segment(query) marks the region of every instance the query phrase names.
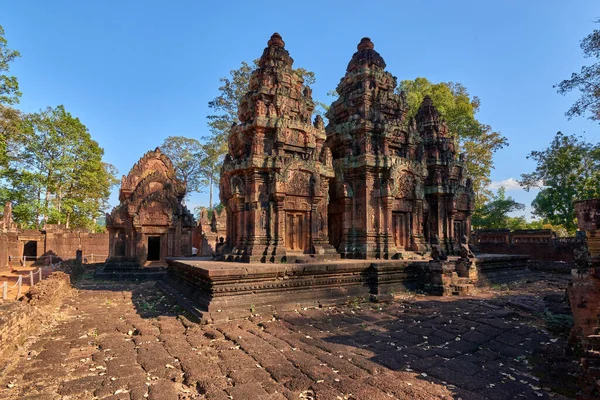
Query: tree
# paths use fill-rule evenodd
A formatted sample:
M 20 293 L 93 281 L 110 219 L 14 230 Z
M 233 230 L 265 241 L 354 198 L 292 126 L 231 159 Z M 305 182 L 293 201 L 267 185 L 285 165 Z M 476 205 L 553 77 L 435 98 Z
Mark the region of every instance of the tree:
M 218 184 L 220 175 L 220 166 L 223 160 L 223 155 L 219 150 L 220 146 L 213 139 L 202 146 L 201 169 L 202 185 L 209 188 L 209 209 L 213 208 L 213 191 L 215 184 Z
M 582 116 L 589 112 L 590 114 L 589 119 L 597 121 L 600 121 L 600 30 L 596 29 L 581 41 L 580 46 L 586 58 L 594 58 L 598 61 L 591 65 L 582 67 L 580 73 L 572 73 L 571 78 L 564 80 L 553 87 L 557 88 L 558 93 L 564 95 L 576 89 L 580 91 L 580 97 L 571 107 L 566 113 L 569 119 L 575 116 Z M 594 22 L 600 23 L 600 18 Z
M 253 70 L 257 68 L 259 60 L 254 60 L 253 66 L 243 61 L 239 68 L 230 71 L 230 77 L 224 77 L 220 79 L 222 85 L 218 88 L 220 93 L 216 98 L 209 102 L 209 107 L 216 113 L 208 116 L 207 115 L 210 132 L 210 136 L 205 139 L 209 145 L 214 146 L 214 152 L 220 157 L 227 153 L 227 138 L 232 124 L 239 122 L 238 117 L 238 106 L 244 94 L 248 92 L 248 87 Z M 313 72 L 299 68 L 294 71 L 303 78 L 305 84 L 310 85 L 314 84 L 316 80 Z
M 18 57 L 20 57 L 20 52 L 8 48 L 8 43 L 4 36 L 4 29 L 0 24 L 0 104 L 11 105 L 18 104 L 21 94 L 16 76 L 7 76 L 11 63 Z
M 19 131 L 20 116 L 19 112 L 10 106 L 20 103 L 18 102 L 21 95 L 19 88 L 17 77 L 7 75 L 9 71 L 11 63 L 20 56 L 19 51 L 8 49 L 8 43 L 4 36 L 4 29 L 0 24 L 0 172 L 3 172 L 8 163 L 10 147 L 13 145 L 13 141 L 19 137 L 20 129 Z
M 165 139 L 160 147 L 162 152 L 170 158 L 176 171 L 177 177 L 186 184 L 187 192 L 199 192 L 202 186 L 202 158 L 203 146 L 198 140 L 180 136 L 170 136 Z
M 107 202 L 112 186 L 118 182 L 115 176 L 116 171 L 112 165 L 102 162 L 103 150 L 91 137 L 87 129 L 78 118 L 73 117 L 62 105 L 55 108 L 49 108 L 25 117 L 22 128 L 26 139 L 18 148 L 19 158 L 11 160 L 5 176 L 6 184 L 1 193 L 9 199 L 16 202 L 15 209 L 16 220 L 24 227 L 40 228 L 43 223 L 64 223 L 68 227 L 92 227 L 95 220 L 107 206 Z
M 591 198 L 600 196 L 600 144 L 589 143 L 574 135 L 568 136 L 558 132 L 549 146 L 541 151 L 532 151 L 527 158 L 532 159 L 537 163 L 535 171 L 527 174 L 522 174 L 519 183 L 528 191 L 533 188 L 540 188 L 540 191 L 532 203 L 534 214 L 546 220 L 553 225 L 562 225 L 571 233 L 575 232 L 576 226 L 573 201 Z
M 445 82 L 435 84 L 420 76 L 414 80 L 405 80 L 400 83 L 398 90 L 405 93 L 409 107 L 409 117 L 413 117 L 417 112 L 424 97 L 428 94 L 432 99 L 434 104 L 446 122 L 451 133 L 456 134 L 459 140 L 460 150 L 465 153 L 465 166 L 466 174 L 473 179 L 473 185 L 476 196 L 476 208 L 480 207 L 490 198 L 491 193 L 488 187 L 491 182 L 490 175 L 491 171 L 494 167 L 493 156 L 496 151 L 508 145 L 507 139 L 487 125 L 481 123 L 475 118 L 480 106 L 480 99 L 475 96 L 471 97 L 465 87 L 459 83 Z
M 520 221 L 508 216 L 508 214 L 525 208 L 525 205 L 517 202 L 510 196 L 506 197 L 506 192 L 504 187 L 500 187 L 498 190 L 496 195 L 492 197 L 490 201 L 475 211 L 472 218 L 472 224 L 477 229 L 490 229 L 505 228 L 514 229 L 515 227 Z

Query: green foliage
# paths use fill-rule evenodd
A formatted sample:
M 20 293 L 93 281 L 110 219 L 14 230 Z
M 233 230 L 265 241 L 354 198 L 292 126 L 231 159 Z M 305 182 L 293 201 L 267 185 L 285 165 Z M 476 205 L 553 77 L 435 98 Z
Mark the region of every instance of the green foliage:
M 580 46 L 583 51 L 586 58 L 594 58 L 598 61 L 591 65 L 582 67 L 580 73 L 572 73 L 571 78 L 564 80 L 553 87 L 557 88 L 558 93 L 564 95 L 576 89 L 580 92 L 580 97 L 571 107 L 566 113 L 569 119 L 575 116 L 582 116 L 589 112 L 590 114 L 589 119 L 593 120 L 600 121 L 600 30 L 596 29 L 581 41 Z M 600 23 L 600 18 L 594 22 Z
M 505 191 L 505 187 L 500 187 L 496 195 L 491 198 L 492 199 L 474 212 L 472 219 L 472 224 L 475 229 L 496 229 L 500 228 L 519 229 L 515 226 L 521 222 L 520 218 L 516 220 L 508 216 L 509 213 L 524 209 L 525 205 L 517 202 L 510 196 L 506 197 Z
M 573 135 L 568 136 L 558 132 L 549 146 L 541 151 L 532 151 L 528 157 L 537 163 L 534 173 L 522 174 L 520 183 L 527 191 L 534 187 L 541 189 L 532 204 L 534 214 L 554 225 L 561 225 L 571 233 L 575 233 L 576 225 L 573 201 L 594 198 L 600 196 L 600 144 L 589 143 L 578 137 Z
M 19 99 L 21 94 L 16 76 L 8 76 L 10 65 L 16 58 L 20 56 L 19 52 L 8 48 L 7 41 L 4 36 L 4 30 L 0 24 L 0 178 L 2 177 L 8 164 L 11 148 L 14 147 L 14 142 L 20 139 L 20 132 L 19 128 L 20 120 L 20 113 L 11 106 L 19 103 Z
M 8 48 L 8 43 L 4 36 L 4 29 L 0 24 L 0 104 L 7 105 L 13 105 L 19 103 L 19 98 L 21 94 L 16 76 L 8 76 L 7 74 L 10 68 L 10 64 L 18 57 L 20 57 L 20 52 Z
M 201 143 L 195 139 L 179 136 L 170 136 L 165 139 L 160 147 L 161 151 L 170 158 L 176 171 L 177 177 L 185 183 L 188 192 L 196 192 L 200 191 L 202 178 L 201 167 L 201 155 L 203 148 Z
M 476 118 L 476 114 L 480 106 L 480 100 L 475 96 L 471 97 L 465 87 L 459 83 L 445 82 L 435 84 L 420 76 L 414 80 L 405 80 L 400 83 L 398 90 L 405 92 L 409 108 L 409 117 L 414 117 L 424 97 L 428 94 L 432 99 L 434 104 L 446 122 L 451 133 L 456 134 L 459 139 L 460 150 L 465 153 L 465 166 L 466 174 L 473 179 L 473 185 L 476 195 L 475 203 L 477 208 L 481 207 L 491 196 L 491 192 L 487 188 L 491 182 L 490 175 L 491 171 L 494 167 L 493 160 L 493 154 L 500 149 L 508 145 L 507 139 L 487 125 L 480 123 Z
M 223 154 L 220 150 L 220 145 L 216 142 L 216 138 L 212 138 L 202 146 L 201 166 L 202 186 L 209 188 L 209 209 L 212 209 L 213 205 L 213 197 L 214 187 L 218 184 L 220 177 L 220 167 L 223 160 Z
M 15 151 L 18 156 L 10 160 L 9 166 L 4 175 L 4 184 L 0 192 L 4 200 L 12 200 L 15 220 L 23 227 L 40 228 L 45 223 L 55 223 L 64 224 L 68 227 L 93 227 L 102 210 L 106 209 L 111 187 L 118 182 L 115 177 L 116 171 L 113 166 L 102 161 L 104 151 L 91 137 L 86 127 L 61 106 L 25 116 L 21 126 L 25 139 L 17 147 Z

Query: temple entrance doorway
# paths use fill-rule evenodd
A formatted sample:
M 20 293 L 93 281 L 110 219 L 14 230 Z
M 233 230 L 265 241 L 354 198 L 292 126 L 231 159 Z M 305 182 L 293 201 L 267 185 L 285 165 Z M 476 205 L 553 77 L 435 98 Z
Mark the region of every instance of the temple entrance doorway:
M 151 236 L 149 237 L 148 238 L 148 254 L 147 261 L 156 261 L 160 260 L 160 256 L 161 238 L 160 236 Z
M 115 247 L 114 252 L 115 256 L 125 256 L 126 254 L 126 236 L 125 232 L 119 231 L 115 242 Z
M 328 226 L 329 230 L 328 235 L 329 233 L 330 244 L 334 246 L 338 250 L 342 240 L 343 234 L 343 214 L 341 213 L 329 214 L 329 224 Z
M 24 247 L 23 251 L 24 261 L 35 261 L 37 258 L 37 241 L 28 241 L 24 243 Z
M 304 251 L 306 245 L 308 233 L 308 225 L 306 222 L 306 213 L 298 212 L 288 212 L 286 215 L 286 249 L 292 251 Z
M 409 217 L 408 213 L 394 212 L 392 215 L 392 227 L 393 233 L 394 243 L 397 248 L 401 248 L 406 250 L 410 245 L 410 224 Z

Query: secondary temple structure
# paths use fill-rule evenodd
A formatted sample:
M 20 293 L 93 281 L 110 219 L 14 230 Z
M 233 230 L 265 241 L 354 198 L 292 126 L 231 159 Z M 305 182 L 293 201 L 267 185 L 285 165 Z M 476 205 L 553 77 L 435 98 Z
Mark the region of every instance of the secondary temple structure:
M 106 216 L 106 226 L 109 233 L 109 256 L 108 265 L 121 262 L 132 262 L 140 265 L 159 264 L 164 262 L 165 257 L 191 255 L 192 234 L 195 224 L 193 216 L 182 203 L 186 190 L 185 184 L 178 179 L 170 159 L 157 148 L 153 151 L 149 151 L 136 163 L 127 176 L 123 176 L 119 196 L 120 204 Z
M 306 253 L 323 259 L 339 257 L 328 239 L 328 204 L 329 182 L 334 176 L 331 152 L 324 144 L 326 137 L 323 120 L 319 115 L 312 122 L 312 115 L 315 105 L 312 99 L 310 88 L 304 84 L 303 78 L 292 69 L 293 60 L 285 48 L 281 36 L 276 33 L 271 38 L 259 62 L 259 67 L 252 74 L 247 92 L 239 105 L 238 117 L 241 123 L 232 127 L 228 141 L 229 150 L 222 167 L 220 186 L 220 196 L 227 209 L 227 246 L 225 250 L 227 260 L 254 262 L 273 262 L 290 261 Z
M 228 211 L 226 260 L 271 262 L 290 261 L 304 253 L 317 258 L 332 258 L 340 255 L 345 258 L 403 258 L 406 252 L 426 252 L 431 241 L 439 241 L 448 253 L 459 254 L 461 237 L 469 235 L 474 194 L 470 180 L 464 177 L 463 161 L 456 153 L 456 138 L 452 136 L 429 97 L 425 97 L 414 118 L 408 118 L 409 110 L 404 94 L 395 94 L 397 79 L 385 70 L 386 64 L 369 39 L 363 38 L 348 65 L 346 73 L 337 88 L 339 96 L 326 113 L 330 123 L 325 130 L 320 115 L 311 122 L 314 105 L 310 89 L 292 68 L 292 61 L 280 35 L 276 33 L 271 38 L 250 81 L 250 87 L 239 106 L 239 124 L 232 127 L 229 137 L 229 152 L 222 167 L 220 196 Z

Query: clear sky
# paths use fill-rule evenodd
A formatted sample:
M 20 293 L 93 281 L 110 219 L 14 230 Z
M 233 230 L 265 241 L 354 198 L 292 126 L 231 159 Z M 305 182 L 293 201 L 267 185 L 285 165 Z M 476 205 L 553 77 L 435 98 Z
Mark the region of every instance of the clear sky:
M 599 1 L 524 0 L 486 1 L 304 1 L 300 2 L 252 1 L 151 1 L 1 0 L 0 5 L 0 25 L 4 26 L 9 46 L 23 54 L 10 69 L 18 78 L 23 95 L 19 109 L 29 112 L 61 104 L 88 127 L 94 139 L 105 149 L 105 160 L 115 165 L 124 175 L 145 152 L 160 145 L 167 136 L 176 135 L 198 138 L 207 135 L 208 101 L 218 95 L 219 79 L 244 62 L 259 58 L 272 32 L 280 32 L 296 65 L 315 72 L 317 81 L 313 88 L 314 99 L 331 102 L 326 93 L 336 87 L 361 37 L 369 36 L 387 64 L 387 69 L 401 80 L 423 76 L 434 82 L 451 81 L 460 82 L 483 103 L 477 118 L 509 138 L 510 146 L 496 154 L 492 181 L 507 183 L 508 194 L 529 205 L 535 194 L 518 189 L 512 181 L 535 167 L 526 157 L 530 151 L 547 147 L 556 131 L 585 136 L 588 141 L 600 141 L 600 125 L 580 117 L 570 121 L 563 115 L 577 96 L 560 97 L 552 87 L 587 62 L 579 46 L 580 40 L 598 26 L 593 21 L 600 17 Z M 193 195 L 187 205 L 208 205 L 208 193 Z M 116 187 L 111 198 L 111 205 L 118 203 Z

